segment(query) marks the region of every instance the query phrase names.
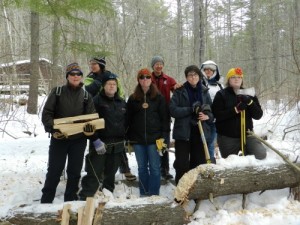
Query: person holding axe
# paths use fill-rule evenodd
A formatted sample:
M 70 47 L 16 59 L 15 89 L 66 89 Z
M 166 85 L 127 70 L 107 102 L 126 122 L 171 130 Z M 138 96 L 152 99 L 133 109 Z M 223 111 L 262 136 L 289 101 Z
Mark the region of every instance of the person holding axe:
M 206 141 L 209 137 L 210 131 L 209 123 L 213 123 L 214 118 L 210 107 L 212 103 L 210 96 L 208 92 L 208 88 L 203 85 L 201 79 L 201 70 L 195 65 L 187 66 L 184 72 L 185 73 L 186 81 L 181 88 L 175 90 L 170 102 L 170 114 L 175 120 L 173 131 L 173 137 L 175 140 L 175 156 L 174 167 L 176 172 L 175 179 L 177 185 L 183 174 L 196 167 L 201 164 L 210 163 L 210 158 L 207 147 Z
M 255 95 L 253 88 L 244 89 L 243 84 L 243 79 L 244 75 L 241 68 L 231 68 L 226 75 L 226 82 L 225 84 L 226 88 L 217 92 L 213 102 L 212 109 L 216 120 L 217 140 L 222 157 L 226 158 L 231 154 L 237 154 L 241 151 L 243 155 L 254 155 L 256 159 L 262 159 L 266 158 L 266 150 L 262 143 L 254 137 L 246 135 L 246 131 L 253 131 L 253 119 L 259 120 L 262 117 L 263 113 L 262 109 L 257 97 Z

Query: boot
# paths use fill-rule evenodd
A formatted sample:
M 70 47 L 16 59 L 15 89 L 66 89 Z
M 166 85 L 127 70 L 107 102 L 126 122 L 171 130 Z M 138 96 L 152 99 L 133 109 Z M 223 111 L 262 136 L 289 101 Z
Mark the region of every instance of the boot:
M 172 176 L 169 172 L 170 171 L 166 169 L 162 169 L 161 171 L 161 175 L 165 180 L 169 180 L 173 178 L 173 174 Z
M 134 175 L 130 173 L 132 172 L 127 172 L 129 173 L 124 173 L 125 177 L 127 181 L 133 181 L 137 179 L 138 178 Z

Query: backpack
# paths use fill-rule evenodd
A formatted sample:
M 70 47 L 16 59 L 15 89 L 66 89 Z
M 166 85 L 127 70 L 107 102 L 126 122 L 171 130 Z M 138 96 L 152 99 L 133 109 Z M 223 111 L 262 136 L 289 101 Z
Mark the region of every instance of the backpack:
M 88 104 L 89 93 L 84 89 L 83 88 L 84 92 L 84 99 L 83 103 L 84 105 L 84 109 L 83 114 L 86 114 L 87 102 Z M 56 89 L 55 93 L 56 95 L 56 105 L 58 105 L 59 101 L 59 97 L 60 97 L 62 90 L 62 86 L 57 86 Z

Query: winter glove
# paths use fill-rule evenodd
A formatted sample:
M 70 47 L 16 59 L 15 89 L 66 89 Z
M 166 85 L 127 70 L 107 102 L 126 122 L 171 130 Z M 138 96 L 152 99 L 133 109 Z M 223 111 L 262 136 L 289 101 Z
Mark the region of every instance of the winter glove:
M 202 106 L 200 102 L 198 101 L 197 101 L 193 103 L 192 108 L 193 109 L 193 113 L 198 116 L 199 114 L 202 110 Z
M 83 132 L 85 136 L 92 136 L 95 132 L 96 128 L 95 130 L 95 126 L 88 123 L 83 127 Z
M 57 130 L 56 129 L 54 133 L 52 133 L 52 135 L 54 138 L 59 140 L 67 138 L 67 136 L 63 133 Z
M 239 102 L 235 107 L 238 113 L 239 112 L 240 112 L 246 109 L 247 108 L 247 104 L 243 102 Z
M 167 145 L 168 144 L 164 143 L 164 138 L 159 138 L 161 139 L 157 139 L 156 142 L 157 150 L 160 156 L 163 156 L 163 154 L 166 150 L 167 149 Z
M 97 139 L 94 141 L 93 140 L 93 144 L 97 153 L 97 154 L 101 155 L 105 154 L 106 150 L 105 145 L 99 138 Z
M 133 148 L 129 141 L 125 141 L 124 143 L 125 151 L 129 153 L 130 155 L 132 151 L 133 153 Z
M 253 101 L 250 96 L 246 95 L 240 95 L 237 97 L 241 100 L 240 101 L 248 105 L 251 105 Z

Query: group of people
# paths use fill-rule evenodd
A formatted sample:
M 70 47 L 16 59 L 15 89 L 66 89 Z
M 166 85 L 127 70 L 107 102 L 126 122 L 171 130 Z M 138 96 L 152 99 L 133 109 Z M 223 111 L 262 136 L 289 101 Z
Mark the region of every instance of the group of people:
M 185 173 L 201 164 L 208 163 L 204 145 L 207 143 L 209 154 L 209 162 L 216 163 L 215 152 L 216 138 L 221 153 L 224 158 L 231 154 L 239 154 L 241 149 L 244 155 L 253 155 L 258 159 L 264 159 L 266 155 L 266 150 L 260 142 L 245 133 L 249 130 L 253 131 L 253 124 L 252 119 L 260 119 L 263 113 L 257 97 L 241 94 L 237 90 L 243 89 L 243 71 L 239 68 L 233 68 L 226 74 L 225 87 L 221 86 L 219 70 L 217 64 L 210 60 L 203 63 L 200 67 L 193 65 L 186 67 L 184 72 L 186 80 L 183 84 L 179 84 L 174 79 L 163 72 L 164 60 L 161 56 L 154 56 L 151 61 L 152 72 L 145 67 L 137 72 L 137 85 L 126 103 L 118 75 L 106 70 L 105 58 L 91 58 L 90 63 L 91 71 L 82 84 L 83 74 L 78 64 L 74 62 L 66 67 L 66 85 L 54 88 L 49 95 L 43 110 L 42 119 L 45 129 L 51 136 L 49 151 L 48 170 L 42 193 L 41 203 L 53 203 L 57 186 L 68 157 L 67 172 L 68 177 L 63 201 L 82 200 L 94 196 L 97 191 L 105 188 L 112 192 L 114 191 L 115 175 L 118 169 L 130 180 L 136 180 L 135 176 L 131 174 L 124 146 L 125 141 L 128 149 L 133 148 L 137 162 L 138 168 L 139 189 L 141 197 L 159 195 L 161 177 L 168 179 L 174 178 L 169 171 L 169 156 L 171 117 L 174 117 L 173 136 L 175 143 L 175 159 L 174 164 L 176 185 Z M 53 129 L 54 119 L 93 113 L 98 112 L 100 118 L 105 119 L 105 128 L 96 131 L 94 127 L 87 123 L 83 133 L 67 137 L 58 130 Z M 81 189 L 79 190 L 80 173 L 82 168 L 87 139 L 89 139 L 89 151 L 85 158 L 85 168 L 86 174 L 81 181 Z M 244 126 L 244 132 L 240 129 Z

